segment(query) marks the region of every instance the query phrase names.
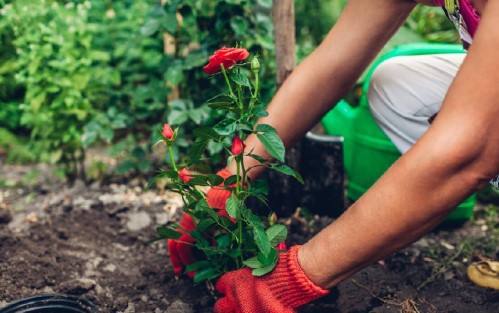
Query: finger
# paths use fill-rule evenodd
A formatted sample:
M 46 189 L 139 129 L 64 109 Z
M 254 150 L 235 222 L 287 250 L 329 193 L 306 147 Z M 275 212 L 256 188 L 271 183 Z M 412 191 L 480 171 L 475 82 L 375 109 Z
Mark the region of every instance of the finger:
M 171 262 L 173 266 L 174 273 L 176 276 L 180 276 L 182 274 L 183 270 L 183 264 L 179 257 L 178 252 L 177 242 L 171 239 L 168 239 L 167 242 L 168 249 L 170 257 Z
M 235 306 L 231 304 L 231 303 L 227 297 L 223 297 L 225 298 L 222 298 L 215 303 L 214 310 L 215 313 L 235 313 Z
M 186 230 L 189 231 L 196 229 L 196 225 L 192 218 L 189 214 L 183 213 L 183 216 L 179 224 L 179 226 L 180 226 Z

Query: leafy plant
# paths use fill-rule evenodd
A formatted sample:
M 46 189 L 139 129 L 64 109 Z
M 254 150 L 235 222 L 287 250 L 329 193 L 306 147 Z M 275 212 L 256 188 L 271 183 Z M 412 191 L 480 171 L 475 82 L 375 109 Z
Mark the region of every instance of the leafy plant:
M 249 54 L 245 49 L 223 48 L 210 57 L 210 64 L 204 68 L 207 73 L 219 72 L 216 76 L 223 78 L 226 84 L 226 91 L 208 100 L 205 105 L 224 113 L 224 118 L 213 127 L 202 127 L 193 130 L 195 140 L 189 151 L 189 157 L 185 162 L 177 163 L 172 149 L 179 129 L 174 130 L 166 123 L 163 129 L 164 138 L 158 142 L 165 142 L 171 161 L 171 169 L 161 169 L 151 183 L 160 178 L 166 178 L 171 181 L 170 188 L 181 195 L 185 206 L 185 212 L 191 216 L 198 226 L 192 232 L 182 228 L 176 223 L 156 229 L 160 239 L 180 239 L 181 231 L 188 232 L 196 241 L 195 246 L 204 253 L 205 259 L 188 266 L 186 272 L 196 271 L 195 282 L 212 279 L 228 271 L 246 266 L 253 269 L 253 274 L 257 276 L 264 275 L 274 268 L 278 259 L 277 246 L 284 241 L 288 232 L 284 225 L 274 224 L 275 219 L 257 216 L 246 205 L 246 201 L 252 197 L 267 205 L 268 185 L 263 179 L 251 180 L 247 174 L 256 167 L 266 167 L 293 176 L 302 182 L 300 175 L 284 164 L 285 148 L 275 129 L 268 124 L 255 124 L 256 118 L 268 115 L 259 97 L 259 79 L 260 65 L 257 57 L 253 57 L 251 63 L 234 63 L 246 59 Z M 237 163 L 237 173 L 225 179 L 218 175 L 191 173 L 188 169 L 196 166 L 201 160 L 202 153 L 210 141 L 221 143 L 229 156 L 228 161 Z M 201 187 L 220 188 L 232 191 L 226 202 L 226 211 L 228 216 L 216 212 L 219 208 L 210 208 Z M 244 137 L 255 134 L 273 159 L 266 159 L 247 150 L 243 142 Z M 257 165 L 246 168 L 243 163 L 243 158 L 251 158 L 257 161 Z
M 16 50 L 16 81 L 26 87 L 23 102 L 20 107 L 22 111 L 21 124 L 31 129 L 31 141 L 38 147 L 38 151 L 45 151 L 48 160 L 63 164 L 69 177 L 76 175 L 78 166 L 83 173 L 84 151 L 81 140 L 84 125 L 91 119 L 94 113 L 93 103 L 101 96 L 104 86 L 119 83 L 119 75 L 108 66 L 109 54 L 93 48 L 91 44 L 98 27 L 88 23 L 88 9 L 92 6 L 89 1 L 76 5 L 70 2 L 63 6 L 56 2 L 43 0 L 32 1 L 18 0 L 4 7 L 4 13 L 12 28 L 15 37 L 13 44 Z

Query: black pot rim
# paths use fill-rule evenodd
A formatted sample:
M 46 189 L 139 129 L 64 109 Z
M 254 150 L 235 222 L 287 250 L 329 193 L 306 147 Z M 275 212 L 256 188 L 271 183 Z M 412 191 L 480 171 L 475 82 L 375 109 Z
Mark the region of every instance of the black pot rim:
M 42 309 L 55 309 L 62 310 L 59 312 L 64 312 L 63 309 L 67 309 L 67 313 L 97 313 L 98 311 L 96 306 L 91 302 L 76 296 L 64 294 L 41 294 L 17 300 L 8 304 L 4 307 L 0 309 L 0 313 L 6 313 L 37 312 Z

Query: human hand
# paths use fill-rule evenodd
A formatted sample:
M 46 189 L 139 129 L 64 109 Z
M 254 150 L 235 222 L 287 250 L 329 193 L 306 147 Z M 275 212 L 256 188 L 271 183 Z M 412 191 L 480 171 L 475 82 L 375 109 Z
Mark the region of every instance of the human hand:
M 297 259 L 297 252 L 300 246 L 293 246 L 287 253 L 280 253 L 278 263 L 275 269 L 268 274 L 260 277 L 253 276 L 250 268 L 244 268 L 236 271 L 230 272 L 222 276 L 217 283 L 216 288 L 224 297 L 218 300 L 215 304 L 214 311 L 217 313 L 289 313 L 296 312 L 295 309 L 303 305 L 329 293 L 329 291 L 317 286 L 305 275 L 300 266 Z
M 168 239 L 167 244 L 171 261 L 175 275 L 178 276 L 182 275 L 186 267 L 196 262 L 196 248 L 194 245 L 196 240 L 186 232 L 196 229 L 195 223 L 190 215 L 184 213 L 179 224 L 182 235 L 178 240 Z M 223 189 L 222 185 L 210 189 L 207 193 L 207 201 L 210 207 L 218 209 L 220 210 L 216 213 L 220 216 L 224 216 L 230 218 L 227 213 L 225 207 L 225 203 L 231 193 L 231 191 Z M 232 174 L 227 169 L 223 169 L 216 174 L 226 179 Z M 194 270 L 185 274 L 192 279 L 195 274 Z

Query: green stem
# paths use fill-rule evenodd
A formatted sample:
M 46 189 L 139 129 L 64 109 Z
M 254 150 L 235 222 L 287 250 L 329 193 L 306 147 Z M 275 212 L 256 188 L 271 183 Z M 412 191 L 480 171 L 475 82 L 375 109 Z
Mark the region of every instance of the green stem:
M 178 172 L 178 171 L 175 160 L 173 152 L 171 145 L 167 142 L 166 142 L 170 156 L 172 165 L 175 171 Z
M 242 265 L 243 260 L 244 261 L 242 253 L 242 245 L 243 241 L 242 234 L 242 217 L 241 210 L 238 210 L 237 222 L 238 224 L 238 234 L 237 241 L 239 253 L 239 257 L 241 262 L 241 267 Z M 236 196 L 238 196 L 238 199 L 241 192 L 241 183 L 240 179 L 241 169 L 244 166 L 242 160 L 243 159 L 238 156 L 236 158 L 236 170 L 237 168 L 236 177 Z M 239 269 L 239 265 L 238 263 L 238 267 Z
M 235 95 L 230 84 L 230 82 L 226 72 L 225 68 L 223 64 L 219 65 L 221 66 L 222 72 L 224 76 L 225 80 L 229 90 L 230 95 L 234 97 L 235 97 Z
M 258 71 L 254 71 L 255 79 L 255 90 L 253 96 L 254 99 L 256 99 L 258 95 L 259 91 L 259 78 Z

